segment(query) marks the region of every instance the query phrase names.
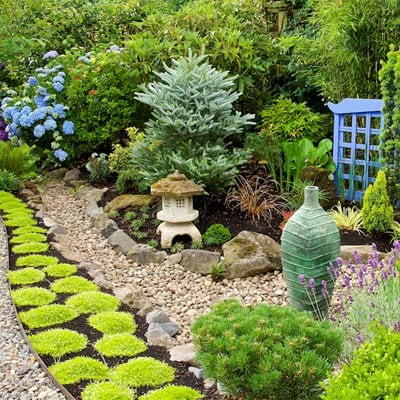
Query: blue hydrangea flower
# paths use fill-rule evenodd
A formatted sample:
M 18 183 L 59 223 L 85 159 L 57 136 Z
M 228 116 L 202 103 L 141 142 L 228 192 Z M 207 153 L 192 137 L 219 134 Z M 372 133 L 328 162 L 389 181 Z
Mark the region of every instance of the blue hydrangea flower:
M 80 56 L 79 58 L 78 56 L 78 61 L 81 61 L 85 63 L 90 63 L 90 62 L 89 58 L 84 56 Z
M 50 50 L 52 51 L 49 51 L 43 55 L 43 59 L 52 59 L 57 57 L 58 56 L 58 52 L 54 50 Z
M 52 81 L 53 81 L 53 83 L 59 82 L 61 84 L 65 83 L 64 82 L 64 78 L 62 76 L 58 75 L 54 77 Z
M 21 110 L 21 114 L 26 115 L 30 114 L 32 111 L 31 107 L 29 106 L 24 106 Z
M 21 114 L 18 109 L 14 110 L 11 115 L 12 121 L 13 122 L 17 124 L 19 124 L 19 122 Z
M 6 130 L 8 133 L 9 138 L 10 138 L 19 134 L 19 129 L 17 124 L 13 122 L 12 124 L 7 125 Z
M 10 97 L 6 97 L 2 99 L 1 104 L 2 108 L 8 104 L 8 102 L 12 100 L 12 98 Z
M 21 115 L 19 119 L 19 124 L 23 127 L 30 127 L 32 126 L 34 122 L 32 118 L 28 115 Z
M 36 138 L 40 138 L 45 134 L 45 130 L 46 131 L 44 126 L 40 124 L 37 124 L 34 129 L 33 134 Z
M 37 106 L 38 107 L 42 107 L 46 105 L 45 101 L 44 100 L 44 96 L 38 95 L 39 96 L 34 96 L 34 101 Z
M 28 84 L 32 87 L 33 87 L 37 85 L 38 85 L 38 79 L 37 81 L 36 77 L 32 76 L 28 78 Z
M 117 45 L 113 45 L 106 51 L 111 52 L 116 52 L 120 53 L 122 49 L 118 46 Z
M 17 109 L 17 107 L 5 107 L 3 111 L 3 118 L 7 120 L 11 118 L 12 117 L 12 113 L 16 111 Z
M 63 104 L 55 104 L 53 110 L 52 114 L 53 118 L 64 118 L 66 117 L 66 113 L 65 108 Z
M 74 123 L 70 121 L 64 121 L 62 128 L 63 131 L 65 135 L 70 135 L 74 134 Z
M 58 71 L 58 76 L 65 77 L 66 76 L 65 72 L 61 71 L 59 73 Z
M 44 126 L 45 130 L 49 131 L 54 130 L 57 128 L 57 124 L 55 120 L 53 118 L 49 118 L 44 122 Z
M 58 160 L 62 162 L 63 160 L 64 162 L 68 155 L 68 153 L 61 149 L 58 149 L 54 151 L 54 155 Z
M 47 90 L 47 88 L 40 86 L 39 86 L 36 91 L 37 94 L 43 96 L 45 96 L 49 94 Z
M 45 107 L 41 107 L 36 109 L 30 114 L 30 118 L 35 122 L 42 120 L 46 117 L 47 113 L 47 108 Z
M 53 87 L 57 92 L 61 92 L 63 90 L 64 86 L 59 82 L 55 82 L 54 84 L 53 82 Z

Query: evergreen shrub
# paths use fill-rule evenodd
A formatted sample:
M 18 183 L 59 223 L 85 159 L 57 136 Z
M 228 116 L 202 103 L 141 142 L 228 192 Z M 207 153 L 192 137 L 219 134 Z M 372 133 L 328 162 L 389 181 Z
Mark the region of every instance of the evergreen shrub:
M 246 307 L 242 306 L 235 300 L 227 300 L 215 306 L 211 312 L 197 319 L 192 326 L 197 353 L 197 358 L 204 369 L 205 375 L 222 383 L 231 396 L 244 397 L 249 400 L 262 400 L 269 398 L 279 400 L 318 399 L 320 391 L 318 383 L 324 377 L 338 357 L 342 347 L 342 338 L 340 333 L 332 328 L 329 321 L 315 321 L 311 314 L 293 310 L 287 307 L 270 306 L 266 304 Z
M 231 234 L 229 230 L 230 229 L 226 227 L 221 224 L 213 224 L 208 228 L 202 236 L 203 240 L 206 245 L 219 246 L 220 246 L 231 239 Z
M 19 191 L 22 187 L 21 183 L 13 172 L 4 169 L 0 169 L 0 190 L 2 190 L 12 193 L 10 192 L 15 192 Z

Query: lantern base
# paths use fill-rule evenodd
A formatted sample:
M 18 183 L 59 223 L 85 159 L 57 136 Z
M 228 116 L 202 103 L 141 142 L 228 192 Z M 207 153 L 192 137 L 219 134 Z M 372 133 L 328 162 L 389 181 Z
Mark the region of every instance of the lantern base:
M 174 237 L 179 236 L 187 235 L 191 237 L 192 241 L 201 241 L 201 233 L 194 224 L 190 222 L 176 223 L 166 222 L 162 222 L 157 229 L 157 234 L 161 234 L 161 238 L 160 240 L 162 248 L 171 248 Z

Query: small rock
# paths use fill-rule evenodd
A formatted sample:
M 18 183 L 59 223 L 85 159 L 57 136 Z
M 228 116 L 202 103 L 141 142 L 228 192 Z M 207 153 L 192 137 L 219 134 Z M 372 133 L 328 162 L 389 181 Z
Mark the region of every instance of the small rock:
M 119 228 L 116 222 L 110 219 L 109 219 L 104 227 L 105 228 L 102 228 L 100 232 L 103 237 L 108 238 L 115 232 L 119 229 Z M 102 214 L 104 213 L 99 213 L 99 215 Z
M 182 259 L 180 264 L 185 270 L 190 271 L 196 273 L 205 274 L 203 275 L 212 273 L 212 268 L 219 262 L 220 258 L 220 253 L 203 250 L 182 250 Z
M 204 373 L 203 369 L 191 366 L 188 368 L 189 372 L 193 373 L 198 379 L 203 379 L 204 377 Z
M 160 329 L 158 330 L 152 330 L 145 333 L 145 336 L 149 345 L 160 346 L 164 347 L 168 349 L 174 347 L 175 343 L 174 339 L 164 332 L 164 331 Z
M 65 184 L 69 185 L 72 179 L 73 180 L 79 180 L 80 176 L 80 172 L 79 169 L 75 168 L 66 172 L 64 177 L 63 180 L 65 183 Z
M 68 231 L 62 226 L 57 223 L 56 224 L 50 227 L 47 233 L 48 235 L 51 234 L 60 235 L 64 235 L 68 233 Z
M 155 310 L 147 314 L 146 318 L 146 322 L 149 324 L 154 323 L 164 323 L 171 322 L 169 316 L 161 309 L 155 309 Z
M 142 244 L 138 244 L 131 249 L 127 254 L 127 258 L 132 260 L 139 265 L 160 264 L 163 262 L 167 255 L 166 251 L 158 251 L 152 247 L 147 245 Z
M 190 344 L 179 345 L 174 347 L 169 350 L 170 356 L 171 361 L 183 362 L 189 364 L 193 366 L 199 366 L 199 364 L 196 360 L 195 358 L 196 354 L 196 350 L 194 344 L 192 343 L 188 343 Z
M 155 329 L 160 329 L 162 330 L 170 336 L 172 337 L 176 335 L 179 331 L 181 327 L 177 324 L 172 322 L 167 322 L 165 323 L 150 323 L 148 329 L 148 331 Z
M 108 237 L 108 241 L 115 251 L 119 252 L 126 255 L 136 244 L 136 242 L 129 237 L 126 233 L 119 229 L 113 233 Z

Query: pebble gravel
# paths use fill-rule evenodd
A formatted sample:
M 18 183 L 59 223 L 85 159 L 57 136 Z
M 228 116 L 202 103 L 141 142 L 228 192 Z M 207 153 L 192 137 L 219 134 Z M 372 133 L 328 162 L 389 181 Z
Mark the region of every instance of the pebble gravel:
M 40 400 L 44 399 L 53 400 L 61 400 L 65 398 L 50 380 L 30 351 L 20 331 L 14 311 L 11 300 L 7 282 L 8 255 L 7 240 L 2 223 L 0 218 L 0 400 Z

